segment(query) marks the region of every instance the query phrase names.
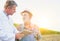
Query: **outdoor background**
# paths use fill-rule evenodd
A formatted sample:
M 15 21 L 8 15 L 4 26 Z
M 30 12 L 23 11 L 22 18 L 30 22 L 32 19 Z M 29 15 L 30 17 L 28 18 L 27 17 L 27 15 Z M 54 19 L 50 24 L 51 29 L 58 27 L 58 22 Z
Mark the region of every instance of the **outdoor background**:
M 42 41 L 60 41 L 60 0 L 15 0 L 18 5 L 17 10 L 16 8 L 16 13 L 14 15 L 10 16 L 13 20 L 14 24 L 15 22 L 15 26 L 16 26 L 22 23 L 23 23 L 22 19 L 22 15 L 21 17 L 20 12 L 22 12 L 24 10 L 29 10 L 33 15 L 33 17 L 31 21 L 32 23 L 38 25 L 41 32 L 43 39 L 42 37 Z M 0 0 L 0 10 L 3 10 L 4 9 L 4 5 L 6 1 L 7 0 Z M 54 37 L 55 37 L 55 38 L 54 39 Z

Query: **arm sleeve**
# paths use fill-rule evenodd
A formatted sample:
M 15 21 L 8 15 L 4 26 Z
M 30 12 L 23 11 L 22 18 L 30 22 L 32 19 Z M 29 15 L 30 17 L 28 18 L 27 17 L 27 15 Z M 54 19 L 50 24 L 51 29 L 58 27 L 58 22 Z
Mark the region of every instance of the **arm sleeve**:
M 5 36 L 6 38 L 6 34 L 3 27 L 1 19 L 0 20 L 0 39 L 4 38 L 2 39 L 4 39 Z
M 41 33 L 38 26 L 35 25 L 35 35 L 36 33 L 35 37 L 38 41 L 39 40 L 42 38 Z
M 18 34 L 19 32 L 15 26 L 14 27 L 14 22 L 13 21 L 9 16 L 10 23 L 11 21 L 13 31 L 16 35 L 17 32 Z
M 7 29 L 6 30 L 2 23 L 3 22 L 0 17 L 0 40 L 4 41 L 8 41 L 12 40 L 10 41 L 15 40 L 12 38 L 15 38 L 15 34 L 11 33 L 10 33 L 6 31 Z
M 38 40 L 42 38 L 42 36 L 40 30 L 38 28 L 37 39 Z

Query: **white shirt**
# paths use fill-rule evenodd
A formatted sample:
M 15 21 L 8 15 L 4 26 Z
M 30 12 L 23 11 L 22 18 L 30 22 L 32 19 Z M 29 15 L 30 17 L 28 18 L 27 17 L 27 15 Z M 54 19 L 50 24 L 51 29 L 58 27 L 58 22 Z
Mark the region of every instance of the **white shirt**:
M 2 11 L 0 11 L 0 41 L 15 41 L 15 34 L 18 33 L 17 29 L 15 28 L 11 20 L 9 19 L 8 18 L 4 12 Z

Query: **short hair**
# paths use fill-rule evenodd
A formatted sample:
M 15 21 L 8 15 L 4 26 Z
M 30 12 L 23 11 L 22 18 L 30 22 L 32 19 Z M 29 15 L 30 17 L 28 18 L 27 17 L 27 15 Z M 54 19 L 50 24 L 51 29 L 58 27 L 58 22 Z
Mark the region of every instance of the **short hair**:
M 25 10 L 21 12 L 21 15 L 23 15 L 23 13 L 28 13 L 31 19 L 32 15 L 32 13 L 30 12 L 31 11 Z
M 11 6 L 15 5 L 17 6 L 16 2 L 12 0 L 7 0 L 4 7 L 5 8 L 9 7 L 7 6 L 13 7 Z

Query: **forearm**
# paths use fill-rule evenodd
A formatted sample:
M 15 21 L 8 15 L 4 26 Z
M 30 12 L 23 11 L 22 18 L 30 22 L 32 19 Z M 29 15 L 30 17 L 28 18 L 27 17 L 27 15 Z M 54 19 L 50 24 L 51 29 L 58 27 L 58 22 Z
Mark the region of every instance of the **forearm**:
M 36 41 L 42 41 L 40 39 Z

